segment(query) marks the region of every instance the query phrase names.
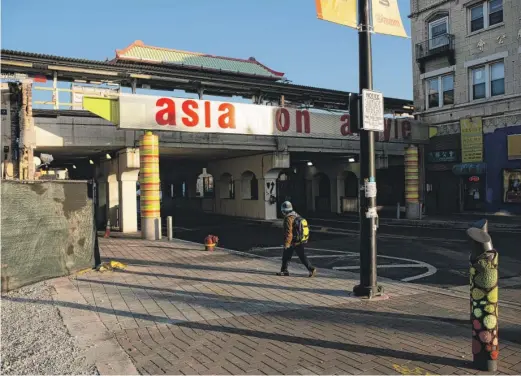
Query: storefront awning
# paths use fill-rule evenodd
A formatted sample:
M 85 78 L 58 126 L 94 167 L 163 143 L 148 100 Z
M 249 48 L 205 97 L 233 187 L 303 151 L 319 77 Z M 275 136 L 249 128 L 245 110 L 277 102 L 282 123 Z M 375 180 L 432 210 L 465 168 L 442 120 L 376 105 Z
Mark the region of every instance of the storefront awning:
M 454 166 L 453 166 L 452 170 L 455 175 L 478 175 L 485 174 L 487 169 L 486 167 L 487 167 L 486 163 L 461 163 L 463 164 L 458 164 Z

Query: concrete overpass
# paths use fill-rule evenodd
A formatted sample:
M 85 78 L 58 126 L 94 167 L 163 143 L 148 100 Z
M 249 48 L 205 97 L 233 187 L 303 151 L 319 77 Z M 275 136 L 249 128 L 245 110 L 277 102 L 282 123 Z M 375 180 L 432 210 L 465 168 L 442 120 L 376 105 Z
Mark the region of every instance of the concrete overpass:
M 55 166 L 68 166 L 72 178 L 95 178 L 98 182 L 100 212 L 107 214 L 100 221 L 110 220 L 125 232 L 137 231 L 136 186 L 140 169 L 138 143 L 144 131 L 152 126 L 126 128 L 68 103 L 59 103 L 59 82 L 84 81 L 110 82 L 130 87 L 135 94 L 137 87 L 176 88 L 180 85 L 187 92 L 198 92 L 198 99 L 204 99 L 204 93 L 226 95 L 238 93 L 261 107 L 275 103 L 276 108 L 287 108 L 291 111 L 308 110 L 317 116 L 332 116 L 323 111 L 333 109 L 339 121 L 346 113 L 350 93 L 305 87 L 258 78 L 184 70 L 180 68 L 154 65 L 89 61 L 2 50 L 2 73 L 25 74 L 30 78 L 31 92 L 38 90 L 38 81 L 48 80 L 53 83 L 51 108 L 40 108 L 31 101 L 31 120 L 22 124 L 21 132 L 29 142 L 24 147 L 36 154 L 49 153 L 55 157 Z M 158 129 L 162 201 L 161 212 L 163 216 L 193 210 L 266 219 L 276 218 L 280 201 L 291 197 L 300 211 L 325 211 L 338 213 L 348 210 L 357 210 L 359 137 L 345 128 L 329 135 L 308 133 L 302 137 L 252 132 L 242 134 L 187 132 Z M 428 141 L 428 129 L 409 118 L 386 120 L 386 132 L 379 134 L 377 143 L 378 167 L 386 185 L 403 193 L 403 172 L 398 177 L 393 171 L 403 171 L 404 146 L 411 143 L 422 144 Z M 15 110 L 28 104 L 3 101 L 7 111 L 5 123 L 12 127 L 2 130 L 4 140 L 11 144 Z M 388 111 L 401 113 L 412 110 L 406 100 L 386 99 Z M 112 97 L 100 88 L 97 96 Z

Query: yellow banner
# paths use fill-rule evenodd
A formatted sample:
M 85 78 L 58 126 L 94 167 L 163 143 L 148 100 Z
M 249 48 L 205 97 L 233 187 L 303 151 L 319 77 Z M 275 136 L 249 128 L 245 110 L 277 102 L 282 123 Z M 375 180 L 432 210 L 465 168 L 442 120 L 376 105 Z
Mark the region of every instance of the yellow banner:
M 401 18 L 398 6 L 397 0 L 372 0 L 373 29 L 375 33 L 392 35 L 400 37 L 408 37 L 405 31 Z
M 483 135 L 482 118 L 480 117 L 460 119 L 461 144 L 462 162 L 463 163 L 483 162 Z
M 521 159 L 521 134 L 516 134 L 512 135 L 508 135 L 507 139 L 508 141 L 508 160 L 514 160 Z
M 357 28 L 357 7 L 356 0 L 315 0 L 316 5 L 317 17 L 323 20 L 339 24 L 353 28 Z

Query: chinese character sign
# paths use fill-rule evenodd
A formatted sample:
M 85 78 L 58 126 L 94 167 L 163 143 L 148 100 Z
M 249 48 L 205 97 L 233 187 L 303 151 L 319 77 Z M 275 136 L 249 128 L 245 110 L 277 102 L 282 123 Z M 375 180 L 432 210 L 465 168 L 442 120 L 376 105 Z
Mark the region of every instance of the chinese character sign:
M 482 117 L 476 117 L 474 118 L 470 118 L 460 119 L 461 145 L 462 163 L 483 162 L 483 136 Z

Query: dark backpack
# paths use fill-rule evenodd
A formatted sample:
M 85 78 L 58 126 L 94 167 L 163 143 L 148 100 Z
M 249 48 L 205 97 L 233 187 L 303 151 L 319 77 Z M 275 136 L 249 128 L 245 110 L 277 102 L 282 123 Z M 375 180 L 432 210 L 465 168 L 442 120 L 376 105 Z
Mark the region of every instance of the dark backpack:
M 309 236 L 309 227 L 306 219 L 305 219 L 300 216 L 296 216 L 293 224 L 294 240 L 295 243 L 304 244 L 308 242 Z

